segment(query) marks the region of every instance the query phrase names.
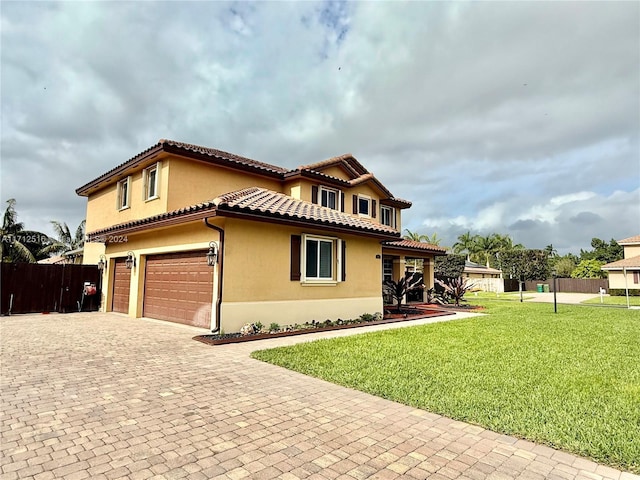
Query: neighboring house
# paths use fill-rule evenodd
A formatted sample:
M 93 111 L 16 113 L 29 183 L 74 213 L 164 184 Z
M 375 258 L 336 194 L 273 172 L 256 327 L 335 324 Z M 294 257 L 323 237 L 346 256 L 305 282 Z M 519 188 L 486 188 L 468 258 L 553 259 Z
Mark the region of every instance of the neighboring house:
M 640 235 L 636 235 L 616 242 L 623 247 L 623 259 L 618 261 L 603 265 L 601 269 L 608 272 L 609 289 L 619 289 L 640 290 Z
M 68 251 L 56 256 L 51 257 L 38 261 L 39 264 L 83 264 L 83 248 L 79 248 L 79 249 Z
M 475 289 L 492 292 L 504 292 L 504 283 L 502 273 L 502 271 L 494 268 L 476 263 L 466 260 L 463 272 L 463 277 L 468 279 L 469 283 L 473 284 Z
M 249 322 L 292 324 L 315 320 L 346 318 L 383 311 L 382 275 L 398 279 L 405 271 L 405 257 L 425 259 L 425 283 L 432 287 L 434 256 L 446 253 L 439 247 L 400 239 L 401 212 L 412 204 L 396 197 L 350 154 L 290 170 L 209 148 L 162 139 L 153 146 L 76 190 L 77 194 L 88 198 L 86 220 L 87 241 L 84 248 L 84 263 L 103 264 L 103 309 L 139 317 L 150 317 L 233 333 Z

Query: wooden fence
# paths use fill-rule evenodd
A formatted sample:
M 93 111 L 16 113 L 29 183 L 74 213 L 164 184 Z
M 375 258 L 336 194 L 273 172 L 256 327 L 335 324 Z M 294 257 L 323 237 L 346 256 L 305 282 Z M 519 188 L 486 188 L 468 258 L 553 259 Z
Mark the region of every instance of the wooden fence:
M 590 279 L 568 278 L 557 278 L 557 292 L 576 293 L 591 293 L 595 294 L 599 293 L 600 288 L 604 288 L 607 294 L 608 293 L 609 287 L 608 279 Z M 554 282 L 552 277 L 551 279 L 531 281 L 526 281 L 524 288 L 527 291 L 537 291 L 537 284 L 547 285 L 550 292 L 554 292 Z M 517 280 L 516 282 L 516 291 L 517 289 Z
M 100 287 L 100 272 L 96 265 L 85 265 L 65 264 L 57 265 L 18 263 L 1 263 L 0 290 L 0 311 L 2 315 L 23 313 L 54 312 L 62 313 L 84 311 L 98 311 L 101 296 Z M 85 294 L 85 283 L 96 287 L 95 293 L 89 295 Z M 92 293 L 90 288 L 86 293 Z

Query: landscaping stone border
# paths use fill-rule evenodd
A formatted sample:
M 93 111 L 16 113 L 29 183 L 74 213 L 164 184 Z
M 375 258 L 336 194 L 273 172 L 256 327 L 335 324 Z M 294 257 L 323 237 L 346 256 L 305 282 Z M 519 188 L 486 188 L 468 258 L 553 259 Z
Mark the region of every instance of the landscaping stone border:
M 428 310 L 424 309 L 418 314 L 400 318 L 390 318 L 379 320 L 346 325 L 338 325 L 323 327 L 310 328 L 286 332 L 253 334 L 226 338 L 215 338 L 219 335 L 199 335 L 192 338 L 195 340 L 210 345 L 220 345 L 245 342 L 273 338 L 283 337 L 328 331 L 377 325 L 387 324 L 440 316 L 454 315 L 455 311 L 433 310 Z

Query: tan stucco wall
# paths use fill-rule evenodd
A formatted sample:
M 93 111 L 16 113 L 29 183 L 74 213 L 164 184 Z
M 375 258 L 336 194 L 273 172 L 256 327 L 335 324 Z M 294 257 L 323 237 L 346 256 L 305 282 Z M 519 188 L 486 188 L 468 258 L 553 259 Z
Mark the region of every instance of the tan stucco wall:
M 624 247 L 623 245 L 624 254 L 624 258 L 631 258 L 636 256 L 640 256 L 640 245 L 625 245 Z
M 357 318 L 366 312 L 372 314 L 383 311 L 383 304 L 381 296 L 369 298 L 359 297 L 355 298 L 337 299 L 262 302 L 225 302 L 222 306 L 222 327 L 225 333 L 239 331 L 242 326 L 247 323 L 254 323 L 259 321 L 266 327 L 275 322 L 281 326 L 306 323 L 313 321 L 336 320 L 340 318 L 344 320 Z
M 214 166 L 196 161 L 173 157 L 169 160 L 170 166 L 169 194 L 167 207 L 170 211 L 215 198 L 221 194 L 256 186 L 280 192 L 282 187 L 280 181 Z
M 87 202 L 86 225 L 85 230 L 89 232 L 136 219 L 144 218 L 159 214 L 167 211 L 167 190 L 169 175 L 169 163 L 164 161 L 161 164 L 160 174 L 158 180 L 158 198 L 146 201 L 144 197 L 143 167 L 131 174 L 130 193 L 130 207 L 119 211 L 117 205 L 117 181 L 101 190 L 90 195 Z
M 381 295 L 381 260 L 376 258 L 382 251 L 378 240 L 355 236 L 327 234 L 320 231 L 310 231 L 284 226 L 275 226 L 265 223 L 227 219 L 225 230 L 226 245 L 225 249 L 224 302 L 293 300 L 308 299 L 368 297 Z M 329 286 L 325 285 L 303 285 L 298 281 L 290 281 L 290 235 L 299 235 L 303 233 L 316 234 L 340 238 L 346 241 L 346 281 Z
M 609 285 L 609 289 L 623 289 L 627 288 L 632 289 L 640 289 L 640 284 L 634 283 L 634 278 L 633 271 L 628 270 L 626 273 L 626 285 L 625 282 L 625 277 L 622 271 L 609 271 L 608 274 Z
M 320 170 L 323 174 L 335 177 L 344 180 L 348 181 L 353 178 L 342 168 L 338 166 L 333 166 L 328 168 Z

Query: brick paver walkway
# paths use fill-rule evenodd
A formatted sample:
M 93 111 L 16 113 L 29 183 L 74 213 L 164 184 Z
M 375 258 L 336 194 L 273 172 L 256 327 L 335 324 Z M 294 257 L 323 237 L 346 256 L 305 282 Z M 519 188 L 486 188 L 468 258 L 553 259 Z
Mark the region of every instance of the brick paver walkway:
M 17 316 L 0 318 L 2 356 L 1 377 L 1 478 L 68 479 L 179 479 L 243 478 L 258 479 L 393 479 L 397 478 L 442 480 L 449 479 L 640 479 L 574 456 L 335 385 L 250 359 L 247 353 L 257 348 L 308 340 L 300 336 L 252 343 L 212 347 L 190 340 L 198 331 L 187 327 L 115 315 L 94 313 L 86 314 Z M 345 335 L 346 331 L 313 335 Z

